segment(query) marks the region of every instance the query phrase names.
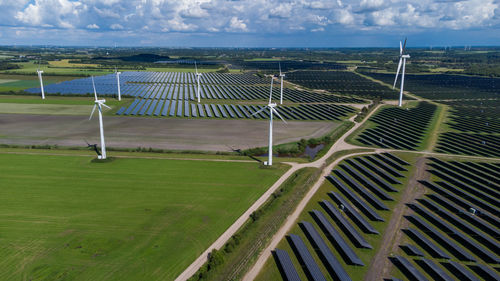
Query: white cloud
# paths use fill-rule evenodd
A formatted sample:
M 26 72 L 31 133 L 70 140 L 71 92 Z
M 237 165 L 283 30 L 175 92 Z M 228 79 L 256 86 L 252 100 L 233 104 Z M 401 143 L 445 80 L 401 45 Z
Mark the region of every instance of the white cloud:
M 121 25 L 116 23 L 111 25 L 110 24 L 110 29 L 115 30 L 121 30 L 125 28 Z
M 288 3 L 283 3 L 278 6 L 272 9 L 271 8 L 270 15 L 273 17 L 281 18 L 285 19 L 286 18 L 290 18 L 292 13 L 292 4 Z
M 231 32 L 243 31 L 244 32 L 248 31 L 247 25 L 244 21 L 239 19 L 236 17 L 232 17 L 230 20 L 229 25 L 226 29 L 226 31 Z
M 0 26 L 29 27 L 75 29 L 124 30 L 146 32 L 205 32 L 209 33 L 226 32 L 244 33 L 257 30 L 261 33 L 291 33 L 322 28 L 326 31 L 347 28 L 354 31 L 374 28 L 388 32 L 399 32 L 410 29 L 415 30 L 450 29 L 459 30 L 495 26 L 500 26 L 500 15 L 499 0 L 308 0 L 238 0 L 129 0 L 125 1 L 115 0 L 22 0 L 13 1 L 0 0 L 0 9 L 2 9 L 2 19 Z

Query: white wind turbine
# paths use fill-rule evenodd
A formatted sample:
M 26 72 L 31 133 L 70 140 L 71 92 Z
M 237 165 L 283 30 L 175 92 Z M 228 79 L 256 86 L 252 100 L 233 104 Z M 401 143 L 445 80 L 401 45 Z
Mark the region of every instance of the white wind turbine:
M 409 55 L 405 54 L 404 55 L 406 44 L 406 37 L 403 46 L 400 40 L 400 55 L 398 67 L 396 75 L 393 86 L 393 90 L 394 89 L 396 84 L 399 73 L 402 64 L 402 67 L 403 65 L 401 80 L 400 91 L 399 102 L 398 104 L 400 108 L 402 105 L 403 93 L 404 83 L 405 69 L 406 59 L 411 57 Z
M 40 58 L 37 70 L 38 77 L 40 82 L 41 91 L 42 99 L 45 99 L 44 91 L 43 82 L 42 76 L 43 70 L 40 70 L 40 62 L 41 58 Z
M 117 82 L 118 96 L 118 100 L 121 101 L 121 96 L 120 81 L 119 76 L 121 73 L 122 72 L 118 72 L 116 67 L 115 66 L 115 71 Z
M 281 86 L 280 91 L 280 104 L 282 104 L 283 100 L 283 80 L 285 76 L 285 74 L 283 74 L 281 70 L 281 66 L 279 62 L 279 70 L 280 74 L 279 74 Z
M 272 102 L 271 98 L 272 100 L 273 77 L 271 79 L 271 86 L 270 91 L 269 102 L 267 106 L 252 114 L 253 115 L 255 115 L 263 111 L 267 108 L 269 109 L 270 116 L 269 131 L 269 138 L 268 157 L 268 161 L 263 163 L 265 164 L 264 165 L 272 166 L 272 157 L 273 135 L 273 114 L 276 114 L 286 125 L 287 123 L 278 112 L 275 108 L 277 104 Z
M 202 74 L 197 72 L 197 65 L 195 60 L 195 62 L 196 79 L 197 83 L 197 100 L 199 104 L 200 102 L 200 82 L 201 76 Z
M 106 159 L 106 151 L 104 135 L 103 129 L 102 112 L 102 106 L 106 107 L 107 108 L 111 108 L 105 104 L 105 100 L 104 99 L 100 100 L 97 98 L 97 95 L 93 76 L 92 75 L 92 80 L 94 93 L 95 97 L 95 104 L 91 113 L 89 120 L 91 119 L 96 108 L 97 107 L 99 115 L 100 134 L 101 144 L 101 153 L 100 157 L 98 154 L 98 159 L 102 159 L 102 160 Z

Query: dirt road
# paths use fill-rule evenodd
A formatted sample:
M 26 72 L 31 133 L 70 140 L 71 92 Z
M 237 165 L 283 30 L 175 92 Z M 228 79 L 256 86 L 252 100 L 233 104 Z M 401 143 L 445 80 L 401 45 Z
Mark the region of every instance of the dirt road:
M 409 180 L 406 188 L 397 204 L 392 211 L 391 219 L 388 224 L 382 238 L 381 247 L 372 259 L 372 262 L 365 276 L 365 281 L 379 280 L 383 277 L 387 277 L 392 266 L 388 258 L 389 254 L 396 251 L 402 236 L 401 228 L 406 228 L 408 221 L 404 219 L 403 215 L 412 210 L 407 208 L 406 204 L 411 202 L 415 199 L 421 197 L 425 191 L 424 187 L 419 184 L 416 180 L 428 178 L 430 176 L 426 172 L 426 157 L 419 157 L 416 162 L 415 167 L 415 171 Z

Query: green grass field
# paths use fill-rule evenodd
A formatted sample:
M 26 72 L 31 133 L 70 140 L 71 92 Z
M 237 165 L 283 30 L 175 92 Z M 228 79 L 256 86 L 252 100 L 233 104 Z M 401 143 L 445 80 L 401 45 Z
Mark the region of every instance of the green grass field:
M 1 183 L 0 196 L 0 280 L 172 280 L 209 245 L 283 173 L 284 168 L 262 169 L 254 163 L 219 162 L 157 159 L 119 159 L 106 163 L 91 163 L 92 157 L 72 156 L 0 154 Z
M 0 93 L 4 92 L 25 90 L 26 89 L 36 87 L 40 87 L 39 81 L 35 71 L 29 72 L 33 75 L 18 75 L 4 74 L 0 72 Z M 64 76 L 43 76 L 44 85 L 47 85 L 64 81 L 77 79 L 82 77 Z
M 59 96 L 46 96 L 45 100 L 41 100 L 40 96 L 18 95 L 0 95 L 0 113 L 25 114 L 38 114 L 61 115 L 83 115 L 90 114 L 93 106 L 93 97 L 81 97 Z M 106 99 L 106 104 L 113 109 L 104 108 L 103 112 L 107 115 L 114 115 L 120 105 L 132 102 L 130 99 L 124 99 L 121 101 L 111 98 Z

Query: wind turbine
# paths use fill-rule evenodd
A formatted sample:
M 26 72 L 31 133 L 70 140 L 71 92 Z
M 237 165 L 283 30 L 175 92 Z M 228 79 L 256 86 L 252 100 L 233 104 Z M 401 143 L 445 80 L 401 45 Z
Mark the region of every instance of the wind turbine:
M 285 77 L 285 73 L 284 75 L 281 70 L 281 66 L 279 62 L 279 70 L 280 74 L 279 74 L 281 86 L 280 91 L 280 104 L 282 104 L 283 100 L 283 78 Z
M 197 72 L 197 65 L 195 60 L 195 62 L 196 79 L 197 83 L 197 100 L 199 104 L 200 102 L 200 82 L 201 76 L 202 74 Z
M 263 165 L 272 166 L 272 157 L 273 135 L 273 114 L 276 114 L 286 125 L 287 123 L 278 112 L 275 108 L 277 105 L 276 103 L 272 103 L 272 98 L 273 78 L 271 78 L 271 85 L 269 98 L 269 102 L 267 106 L 252 114 L 253 115 L 255 115 L 263 111 L 267 108 L 268 108 L 270 113 L 269 134 L 269 138 L 268 157 L 268 161 L 263 163 L 265 164 Z
M 97 98 L 97 95 L 93 76 L 92 75 L 92 80 L 94 93 L 95 97 L 95 104 L 91 113 L 89 120 L 91 119 L 93 115 L 96 108 L 97 107 L 98 108 L 99 118 L 100 131 L 101 147 L 101 155 L 98 155 L 98 159 L 102 159 L 102 160 L 106 159 L 106 151 L 104 135 L 103 129 L 102 112 L 102 106 L 106 107 L 107 108 L 111 108 L 105 104 L 105 100 L 104 99 L 100 100 Z
M 411 57 L 409 55 L 405 54 L 404 55 L 406 44 L 406 37 L 403 46 L 400 40 L 400 55 L 398 67 L 396 75 L 393 86 L 393 90 L 394 89 L 396 84 L 399 73 L 402 64 L 402 67 L 403 65 L 402 71 L 399 101 L 398 106 L 401 107 L 402 105 L 403 92 L 404 84 L 405 69 L 406 59 Z
M 121 73 L 122 72 L 118 72 L 116 66 L 115 68 L 115 72 L 117 81 L 118 95 L 118 100 L 121 101 L 121 96 L 120 83 L 119 76 Z
M 40 82 L 41 91 L 42 99 L 45 99 L 44 91 L 43 82 L 42 76 L 43 70 L 40 70 L 40 62 L 41 58 L 40 58 L 37 70 L 38 77 Z

